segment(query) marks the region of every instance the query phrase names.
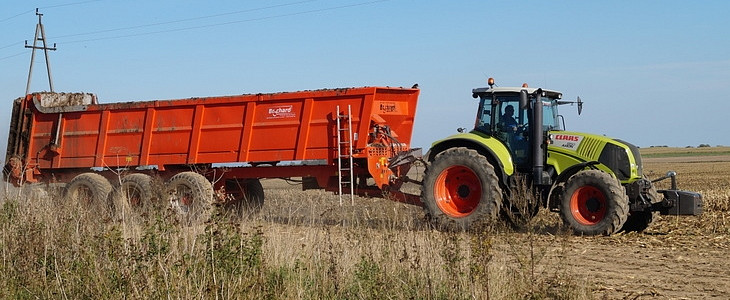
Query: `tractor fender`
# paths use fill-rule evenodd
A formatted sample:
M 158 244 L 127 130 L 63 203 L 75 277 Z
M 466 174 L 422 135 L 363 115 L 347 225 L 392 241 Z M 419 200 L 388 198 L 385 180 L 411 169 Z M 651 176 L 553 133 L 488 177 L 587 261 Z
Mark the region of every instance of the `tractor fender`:
M 570 166 L 557 176 L 552 185 L 548 194 L 547 198 L 548 200 L 547 207 L 551 209 L 551 205 L 558 205 L 559 202 L 551 203 L 550 201 L 552 198 L 555 191 L 557 187 L 562 187 L 562 184 L 566 182 L 570 177 L 589 166 L 592 169 L 599 169 L 594 166 L 601 163 L 597 161 L 587 161 L 589 162 L 584 162 Z
M 425 160 L 429 163 L 433 161 L 438 154 L 448 149 L 459 147 L 463 147 L 475 150 L 482 155 L 486 157 L 488 161 L 492 164 L 502 184 L 506 186 L 508 182 L 508 178 L 514 174 L 514 166 L 510 152 L 500 141 L 494 138 L 487 136 L 486 137 L 472 133 L 461 133 L 433 143 L 432 146 L 425 155 Z

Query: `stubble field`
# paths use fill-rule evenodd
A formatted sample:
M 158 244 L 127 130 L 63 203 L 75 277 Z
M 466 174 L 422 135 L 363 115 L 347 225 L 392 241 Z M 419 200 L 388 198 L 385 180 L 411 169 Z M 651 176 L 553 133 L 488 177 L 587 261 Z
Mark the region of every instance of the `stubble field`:
M 122 210 L 110 215 L 91 213 L 71 203 L 62 203 L 55 192 L 6 196 L 0 212 L 0 295 L 4 298 L 164 298 L 285 299 L 725 299 L 730 297 L 730 157 L 727 148 L 712 147 L 715 153 L 698 155 L 678 154 L 688 149 L 643 148 L 645 173 L 651 178 L 659 177 L 669 170 L 677 171 L 679 188 L 703 193 L 706 213 L 698 217 L 663 217 L 643 233 L 619 234 L 608 237 L 578 237 L 566 232 L 558 215 L 544 210 L 518 229 L 502 224 L 462 233 L 447 233 L 431 230 L 421 208 L 378 199 L 356 198 L 353 206 L 348 199 L 340 206 L 338 196 L 319 191 L 300 191 L 300 186 L 277 180 L 263 180 L 268 201 L 257 217 L 237 218 L 220 211 L 207 223 L 189 227 L 178 224 L 173 213 L 163 207 L 140 213 Z

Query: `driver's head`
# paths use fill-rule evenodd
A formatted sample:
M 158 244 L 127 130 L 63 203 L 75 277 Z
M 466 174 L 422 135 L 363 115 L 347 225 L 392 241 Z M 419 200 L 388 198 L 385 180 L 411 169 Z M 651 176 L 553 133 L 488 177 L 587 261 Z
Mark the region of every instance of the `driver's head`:
M 507 105 L 505 109 L 505 115 L 508 116 L 512 116 L 514 113 L 514 107 L 511 105 Z

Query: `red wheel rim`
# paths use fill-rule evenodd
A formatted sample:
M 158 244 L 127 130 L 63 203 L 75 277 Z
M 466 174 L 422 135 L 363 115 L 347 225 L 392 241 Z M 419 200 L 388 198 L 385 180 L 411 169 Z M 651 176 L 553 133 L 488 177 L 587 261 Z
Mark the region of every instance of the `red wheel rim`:
M 574 191 L 571 197 L 570 205 L 571 213 L 575 220 L 584 225 L 595 225 L 604 219 L 607 211 L 607 200 L 605 194 L 597 188 L 593 186 L 583 186 Z
M 472 213 L 478 205 L 482 196 L 482 188 L 480 179 L 472 169 L 464 166 L 451 166 L 442 171 L 436 180 L 434 190 L 434 195 L 437 205 L 442 212 L 452 217 L 464 217 Z
M 187 211 L 193 203 L 193 194 L 192 189 L 184 185 L 181 184 L 176 187 L 176 195 L 175 199 L 180 208 Z

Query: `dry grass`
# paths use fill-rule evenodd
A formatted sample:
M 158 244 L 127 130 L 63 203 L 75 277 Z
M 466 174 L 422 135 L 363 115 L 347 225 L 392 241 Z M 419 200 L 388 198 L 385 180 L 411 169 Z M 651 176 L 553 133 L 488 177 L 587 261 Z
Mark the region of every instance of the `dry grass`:
M 590 298 L 590 289 L 564 265 L 553 265 L 565 256 L 564 235 L 536 239 L 534 233 L 540 230 L 542 225 L 531 226 L 527 235 L 502 227 L 462 233 L 442 233 L 430 229 L 420 208 L 394 203 L 386 200 L 358 198 L 355 206 L 347 205 L 340 206 L 336 196 L 318 191 L 299 191 L 274 184 L 267 192 L 268 203 L 258 216 L 234 220 L 224 212 L 215 215 L 208 223 L 195 227 L 180 226 L 171 211 L 161 209 L 142 215 L 119 212 L 113 215 L 91 213 L 82 207 L 62 202 L 54 190 L 21 197 L 6 197 L 0 211 L 0 294 L 12 298 L 161 298 L 292 299 L 543 299 L 554 298 L 577 299 Z

